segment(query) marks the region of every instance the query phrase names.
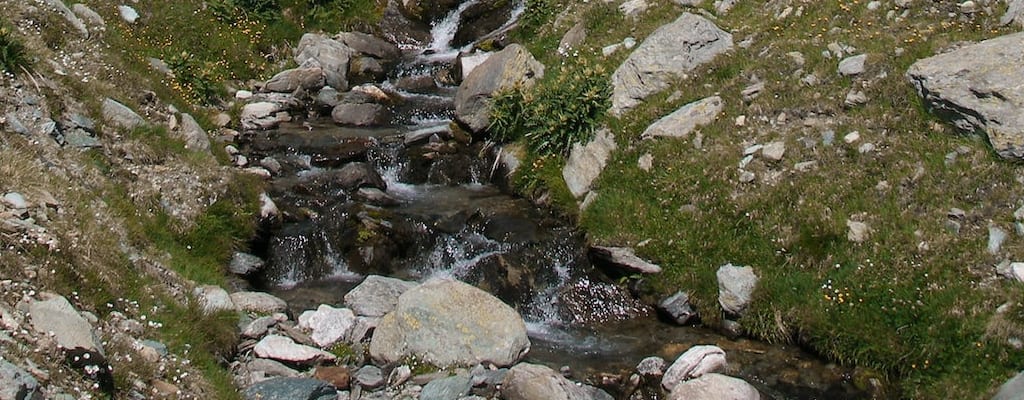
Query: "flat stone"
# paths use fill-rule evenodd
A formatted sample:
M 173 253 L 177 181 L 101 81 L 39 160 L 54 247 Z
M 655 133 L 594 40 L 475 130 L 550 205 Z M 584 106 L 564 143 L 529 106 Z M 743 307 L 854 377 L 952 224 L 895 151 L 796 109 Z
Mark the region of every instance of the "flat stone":
M 235 305 L 226 290 L 218 286 L 212 285 L 204 285 L 196 288 L 193 293 L 201 305 L 203 312 L 208 313 L 212 313 L 229 310 L 235 310 Z
M 632 273 L 653 274 L 661 273 L 661 267 L 655 264 L 651 263 L 636 256 L 632 248 L 620 247 L 592 246 L 589 252 L 591 257 L 600 262 L 608 264 L 628 274 Z
M 861 243 L 867 240 L 871 231 L 870 227 L 865 223 L 858 221 L 849 220 L 846 222 L 848 229 L 847 237 L 850 242 Z
M 0 399 L 7 400 L 41 400 L 43 397 L 42 388 L 37 380 L 30 374 L 23 369 L 5 360 L 0 359 Z
M 592 183 L 600 175 L 612 153 L 617 147 L 614 136 L 609 129 L 605 128 L 595 133 L 594 137 L 585 145 L 578 143 L 574 144 L 562 173 L 563 178 L 570 191 L 577 199 L 589 192 Z
M 311 338 L 319 347 L 326 348 L 337 343 L 347 341 L 355 323 L 355 315 L 351 310 L 344 308 L 336 308 L 323 304 L 318 307 L 316 311 L 307 311 L 300 315 L 298 322 L 300 328 L 307 329 L 312 331 Z
M 145 124 L 145 120 L 130 108 L 112 99 L 108 98 L 103 101 L 101 108 L 104 119 L 113 125 L 117 127 L 129 130 L 136 128 Z
M 420 393 L 420 400 L 458 400 L 469 394 L 472 387 L 470 378 L 466 376 L 454 376 L 432 381 L 425 385 Z
M 356 315 L 371 317 L 382 317 L 394 309 L 400 296 L 417 285 L 417 283 L 405 281 L 399 279 L 375 275 L 370 275 L 365 278 L 363 282 L 347 293 L 344 298 L 345 305 L 349 307 Z
M 501 395 L 504 400 L 571 399 L 608 400 L 614 399 L 602 390 L 585 385 L 575 383 L 565 378 L 560 373 L 545 366 L 526 363 L 520 363 L 510 369 L 502 383 Z
M 671 392 L 678 384 L 684 381 L 700 377 L 708 373 L 718 371 L 725 368 L 727 364 L 725 353 L 721 348 L 711 345 L 700 345 L 692 347 L 678 357 L 668 369 L 665 373 L 662 379 L 661 384 L 664 389 Z
M 863 54 L 844 58 L 839 64 L 838 69 L 839 75 L 848 76 L 859 75 L 865 71 L 865 62 L 867 58 L 867 54 Z
M 642 138 L 667 137 L 685 139 L 695 130 L 699 127 L 712 123 L 722 111 L 724 107 L 721 97 L 713 96 L 687 104 L 670 114 L 660 119 L 646 129 L 642 134 Z
M 283 300 L 267 293 L 259 292 L 238 292 L 230 294 L 230 297 L 236 308 L 241 311 L 252 312 L 260 314 L 270 314 L 287 311 L 287 303 Z
M 376 366 L 370 365 L 366 365 L 361 368 L 355 373 L 354 378 L 357 383 L 364 388 L 373 389 L 382 386 L 385 382 L 382 370 Z
M 709 373 L 695 379 L 683 382 L 675 386 L 666 400 L 759 400 L 760 396 L 756 388 L 743 380 L 714 373 Z
M 101 343 L 94 333 L 91 324 L 63 297 L 54 295 L 51 299 L 40 301 L 34 301 L 29 304 L 29 313 L 32 326 L 39 333 L 43 335 L 53 335 L 58 345 L 65 349 L 70 350 L 78 348 L 93 352 L 104 353 Z
M 244 400 L 336 400 L 338 395 L 336 389 L 325 382 L 319 380 L 306 378 L 274 378 L 252 385 L 244 390 Z
M 316 348 L 295 343 L 291 338 L 279 335 L 268 335 L 262 339 L 255 345 L 254 350 L 255 354 L 260 357 L 281 361 L 302 364 L 310 364 L 322 361 L 333 361 L 336 357 L 332 354 Z
M 774 141 L 776 142 L 771 142 L 765 145 L 761 151 L 761 155 L 767 160 L 776 162 L 781 161 L 786 151 L 785 143 L 781 141 Z
M 248 275 L 260 271 L 265 266 L 265 262 L 260 258 L 251 254 L 240 252 L 235 252 L 228 266 L 228 271 L 234 274 L 241 275 Z

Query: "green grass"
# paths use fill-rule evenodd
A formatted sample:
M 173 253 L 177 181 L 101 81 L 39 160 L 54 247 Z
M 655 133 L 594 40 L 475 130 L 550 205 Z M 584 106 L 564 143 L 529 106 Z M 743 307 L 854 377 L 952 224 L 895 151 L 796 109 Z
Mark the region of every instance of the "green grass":
M 1020 204 L 1018 165 L 997 159 L 984 141 L 955 134 L 927 112 L 903 75 L 911 63 L 962 41 L 975 41 L 1010 32 L 996 25 L 997 15 L 948 18 L 956 3 L 913 4 L 906 20 L 886 19 L 887 8 L 870 12 L 862 2 L 840 1 L 805 6 L 801 15 L 779 21 L 772 18 L 783 6 L 744 1 L 714 22 L 733 34 L 735 43 L 752 38 L 750 46 L 735 48 L 618 119 L 606 119 L 620 146 L 594 186 L 600 196 L 579 218 L 580 224 L 597 243 L 633 246 L 645 242 L 637 251 L 666 270 L 647 284 L 664 296 L 682 288 L 691 292 L 705 322 L 714 327 L 720 318 L 715 271 L 725 263 L 753 266 L 762 279 L 753 304 L 740 321 L 752 336 L 774 342 L 797 343 L 836 362 L 873 369 L 892 379 L 901 398 L 983 398 L 1024 364 L 1024 352 L 1008 346 L 1007 339 L 1024 337 L 1024 318 L 1017 307 L 997 315 L 1000 304 L 1021 302 L 1022 286 L 993 277 L 993 266 L 1007 255 L 1020 254 L 1024 243 L 1013 237 L 1004 245 L 1003 257 L 985 252 L 989 221 L 1011 231 L 1012 213 Z M 635 21 L 620 16 L 612 6 L 598 3 L 571 7 L 562 22 L 528 20 L 519 38 L 548 66 L 561 62 L 554 51 L 560 36 L 579 20 L 590 30 L 580 52 L 586 56 L 628 35 L 641 40 L 659 25 L 677 17 L 683 8 L 659 1 Z M 686 103 L 716 94 L 724 98 L 725 110 L 716 122 L 700 129 L 701 148 L 690 140 L 640 140 L 640 133 L 654 121 Z M 525 193 L 564 193 L 560 159 L 528 157 L 516 182 Z M 785 141 L 786 157 L 777 165 L 758 159 L 745 168 L 758 176 L 753 184 L 738 183 L 738 164 L 746 144 Z M 835 72 L 839 59 L 821 54 L 832 41 L 849 45 L 868 55 L 867 72 L 859 77 L 841 77 Z M 861 220 L 872 228 L 864 244 L 847 241 L 847 219 Z M 946 214 L 953 206 L 969 211 L 958 236 L 946 229 Z M 842 103 L 847 92 L 856 86 L 871 99 L 865 106 L 849 108 Z M 740 94 L 755 77 L 766 84 L 763 93 L 748 104 Z M 621 50 L 602 61 L 613 71 L 629 53 Z M 651 153 L 655 167 L 648 173 L 636 166 L 638 157 Z M 551 197 L 572 214 L 577 202 L 566 194 Z M 843 143 L 842 136 L 856 129 L 863 139 L 851 145 Z M 818 166 L 806 172 L 794 171 L 794 163 L 813 160 Z M 946 155 L 961 146 L 970 150 L 947 165 Z M 825 147 L 820 138 L 825 130 L 833 130 L 836 142 Z M 868 141 L 876 145 L 876 151 L 862 155 L 856 147 Z M 786 53 L 800 51 L 806 63 L 798 67 Z M 798 80 L 812 73 L 819 81 L 812 87 Z M 743 128 L 733 123 L 739 115 L 747 116 Z M 800 138 L 811 138 L 817 145 L 806 148 Z M 535 10 L 535 19 L 549 14 Z
M 6 20 L 0 20 L 0 67 L 5 71 L 15 75 L 20 74 L 22 69 L 28 67 L 29 63 L 28 55 L 24 46 L 20 39 L 14 36 L 13 31 L 9 24 Z

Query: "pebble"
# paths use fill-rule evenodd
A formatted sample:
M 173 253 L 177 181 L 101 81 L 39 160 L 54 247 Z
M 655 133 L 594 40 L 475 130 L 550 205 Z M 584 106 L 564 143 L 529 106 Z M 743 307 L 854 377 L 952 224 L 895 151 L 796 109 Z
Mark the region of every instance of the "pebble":
M 997 226 L 993 225 L 989 227 L 989 237 L 988 242 L 987 249 L 989 253 L 995 255 L 999 253 L 1002 245 L 1005 241 L 1007 237 L 1007 232 Z
M 876 147 L 873 143 L 867 142 L 869 143 L 864 143 L 858 147 L 858 152 L 862 154 L 864 154 L 872 152 L 876 149 Z
M 860 138 L 860 133 L 857 131 L 853 131 L 844 136 L 843 140 L 847 144 L 851 144 L 857 142 Z
M 781 141 L 777 141 L 766 144 L 761 152 L 762 156 L 768 160 L 773 161 L 779 161 L 783 158 L 786 151 L 785 143 Z
M 375 366 L 368 365 L 359 369 L 355 374 L 355 379 L 363 388 L 371 389 L 379 387 L 383 385 L 385 381 L 381 369 Z
M 754 173 L 749 171 L 742 171 L 739 177 L 739 181 L 742 183 L 749 183 L 754 181 L 755 177 L 756 177 Z
M 880 1 L 872 1 L 868 3 L 867 8 L 869 11 L 873 11 L 878 10 L 881 6 L 882 5 Z

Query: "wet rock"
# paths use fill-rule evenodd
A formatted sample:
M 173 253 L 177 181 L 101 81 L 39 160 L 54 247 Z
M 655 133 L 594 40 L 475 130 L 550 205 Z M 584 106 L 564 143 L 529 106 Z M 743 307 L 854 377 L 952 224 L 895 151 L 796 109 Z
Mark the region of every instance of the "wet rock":
M 458 400 L 469 394 L 472 387 L 470 378 L 465 376 L 453 376 L 451 377 L 435 380 L 425 384 L 420 394 L 419 400 Z
M 467 365 L 488 362 L 501 366 L 511 365 L 523 357 L 528 350 L 530 345 L 523 320 L 515 310 L 484 291 L 458 281 L 442 279 L 433 279 L 402 294 L 393 312 L 387 314 L 381 321 L 371 341 L 370 354 L 375 361 L 384 363 L 395 362 L 414 355 L 423 361 L 438 366 Z
M 599 282 L 593 282 L 587 279 L 580 279 L 566 286 L 559 293 L 556 303 L 562 320 L 569 325 L 590 325 L 618 321 L 623 321 L 650 315 L 650 309 L 643 303 L 636 299 L 625 289 L 615 285 Z
M 386 190 L 387 186 L 386 183 L 373 167 L 367 163 L 359 162 L 354 162 L 345 165 L 343 168 L 335 172 L 332 177 L 334 182 L 346 189 L 351 190 L 366 187 Z
M 230 293 L 230 299 L 239 311 L 251 312 L 259 314 L 270 314 L 287 311 L 287 303 L 283 300 L 267 293 L 259 292 L 243 292 Z
M 348 77 L 349 65 L 353 50 L 340 42 L 320 34 L 307 33 L 302 36 L 296 50 L 295 60 L 300 66 L 313 59 L 320 65 L 327 85 L 339 91 L 346 91 L 349 87 Z
M 704 18 L 690 13 L 684 13 L 673 22 L 659 28 L 642 43 L 613 74 L 612 79 L 613 90 L 611 114 L 618 115 L 637 105 L 650 95 L 667 88 L 671 82 L 682 77 L 697 67 L 710 61 L 716 56 L 733 48 L 732 36 Z
M 662 377 L 664 374 L 666 364 L 665 359 L 655 356 L 645 358 L 639 362 L 636 368 L 637 373 L 644 377 L 651 378 L 655 378 Z
M 482 40 L 490 33 L 500 28 L 507 22 L 515 3 L 501 0 L 483 0 L 471 5 L 462 12 L 460 22 L 451 43 L 452 47 L 459 48 L 467 45 L 475 41 Z
M 684 105 L 674 112 L 660 119 L 646 129 L 642 134 L 643 138 L 663 137 L 686 138 L 698 127 L 709 124 L 714 121 L 724 108 L 721 97 L 713 96 Z
M 322 366 L 316 368 L 313 376 L 314 378 L 328 383 L 339 390 L 346 390 L 350 387 L 351 373 L 350 369 L 345 366 Z
M 371 365 L 367 365 L 360 368 L 354 375 L 354 380 L 362 387 L 370 389 L 381 387 L 385 382 L 382 370 L 375 366 Z
M 378 126 L 387 125 L 391 119 L 391 112 L 383 105 L 371 103 L 343 103 L 335 106 L 331 112 L 331 116 L 334 122 L 340 125 L 355 126 Z
M 332 354 L 316 348 L 295 343 L 291 338 L 279 335 L 268 335 L 259 341 L 255 346 L 253 350 L 257 356 L 274 360 L 298 364 L 313 364 L 322 361 L 334 361 L 336 357 Z
M 234 310 L 236 307 L 227 291 L 218 286 L 212 285 L 204 285 L 198 287 L 194 290 L 193 294 L 197 299 L 202 308 L 203 312 L 208 314 L 221 311 Z
M 675 386 L 666 400 L 759 400 L 760 396 L 757 390 L 750 384 L 740 379 L 714 373 L 710 373 L 695 379 L 683 382 Z
M 177 132 L 180 138 L 184 140 L 186 149 L 197 151 L 208 152 L 210 148 L 210 143 L 208 134 L 190 114 L 185 113 L 181 115 L 181 124 Z
M 58 345 L 64 349 L 70 350 L 78 348 L 86 351 L 103 353 L 103 348 L 99 340 L 94 333 L 91 325 L 64 297 L 53 295 L 47 300 L 29 302 L 28 308 L 32 327 L 41 335 L 52 335 Z
M 628 275 L 637 273 L 646 274 L 656 274 L 661 272 L 661 267 L 655 264 L 651 263 L 636 256 L 632 248 L 620 247 L 591 246 L 589 253 L 591 259 L 595 261 L 595 264 L 603 264 L 615 269 L 621 274 Z
M 245 105 L 240 114 L 240 122 L 242 129 L 246 130 L 269 129 L 277 126 L 280 122 L 275 114 L 285 109 L 282 104 L 271 102 L 257 102 Z
M 456 71 L 454 71 L 458 76 L 460 82 L 465 80 L 473 70 L 495 53 L 489 52 L 479 52 L 481 53 L 465 54 L 461 54 L 456 58 L 455 67 Z
M 414 282 L 403 281 L 399 279 L 375 275 L 370 275 L 361 283 L 345 295 L 344 300 L 345 304 L 354 311 L 356 315 L 372 317 L 382 317 L 393 310 L 397 304 L 399 296 L 418 285 Z
M 731 264 L 727 264 L 720 267 L 716 273 L 719 289 L 719 303 L 726 312 L 731 314 L 740 315 L 744 312 L 751 301 L 753 293 L 757 286 L 758 278 L 755 274 L 753 268 L 748 266 L 735 266 Z
M 385 67 L 376 58 L 360 56 L 353 56 L 350 60 L 348 77 L 350 84 L 356 84 L 380 81 L 384 80 L 386 76 Z
M 359 188 L 355 194 L 355 198 L 365 203 L 377 206 L 385 207 L 394 206 L 402 203 L 399 200 L 391 196 L 382 190 L 375 188 Z
M 119 128 L 130 130 L 136 128 L 145 124 L 145 120 L 131 109 L 128 107 L 112 99 L 108 98 L 103 101 L 101 109 L 103 117 L 106 121 Z
M 246 400 L 337 400 L 337 390 L 325 382 L 319 380 L 306 378 L 275 378 L 260 382 L 245 389 L 244 396 Z
M 867 54 L 863 54 L 855 56 L 847 57 L 840 62 L 838 68 L 838 74 L 845 76 L 852 76 L 862 74 L 865 70 L 865 62 L 867 58 Z
M 0 359 L 0 399 L 9 400 L 42 400 L 43 396 L 40 384 L 34 377 L 23 369 L 7 361 Z
M 351 310 L 343 308 L 335 308 L 328 305 L 320 305 L 316 311 L 309 310 L 301 314 L 298 320 L 300 328 L 307 329 L 312 331 L 311 338 L 316 345 L 322 348 L 326 348 L 340 342 L 346 341 L 355 323 L 355 315 Z
M 415 75 L 413 76 L 407 76 L 399 78 L 397 82 L 395 82 L 395 87 L 401 90 L 413 93 L 431 93 L 437 90 L 438 86 L 433 76 L 427 75 Z
M 672 391 L 680 383 L 687 380 L 700 377 L 706 374 L 720 370 L 726 367 L 727 363 L 724 350 L 716 346 L 710 345 L 699 345 L 692 347 L 678 357 L 668 369 L 662 378 L 661 385 L 666 391 Z
M 577 399 L 612 400 L 611 396 L 599 389 L 584 385 L 578 385 L 562 376 L 559 372 L 545 366 L 526 363 L 520 363 L 510 369 L 503 382 L 501 392 L 503 400 L 535 400 L 540 399 L 563 400 Z
M 240 252 L 235 252 L 228 266 L 229 272 L 239 275 L 246 275 L 251 274 L 260 270 L 265 266 L 265 262 L 260 258 L 251 254 Z
M 368 56 L 390 63 L 397 61 L 401 56 L 401 51 L 397 46 L 387 41 L 365 33 L 357 32 L 341 32 L 334 36 L 335 40 L 364 55 Z
M 661 312 L 669 317 L 675 324 L 684 325 L 697 315 L 697 311 L 689 301 L 690 297 L 688 293 L 684 291 L 680 291 L 664 299 L 658 304 L 658 308 Z
M 544 66 L 535 59 L 526 48 L 517 44 L 513 44 L 494 54 L 472 71 L 458 88 L 454 101 L 456 119 L 474 133 L 483 132 L 490 124 L 490 99 L 497 92 L 518 87 L 526 88 L 532 86 L 535 80 L 543 76 Z
M 1019 400 L 1024 399 L 1024 372 L 1021 372 L 1000 386 L 999 390 L 991 400 Z
M 1006 67 L 1019 64 L 1024 57 L 1024 32 L 999 37 L 957 49 L 951 52 L 916 61 L 909 69 L 906 75 L 924 101 L 928 109 L 941 117 L 949 120 L 960 130 L 987 136 L 994 150 L 1004 159 L 1024 159 L 1024 114 L 1019 112 L 1024 105 L 1024 87 L 1019 84 L 1024 78 L 1024 69 Z
M 323 87 L 326 82 L 324 76 L 323 70 L 315 59 L 309 59 L 299 67 L 279 72 L 266 82 L 263 88 L 264 90 L 274 92 L 291 93 L 300 88 L 309 91 L 316 91 Z
M 579 143 L 574 144 L 565 166 L 562 171 L 562 175 L 570 191 L 576 198 L 580 198 L 590 191 L 591 184 L 600 175 L 612 153 L 617 147 L 614 135 L 606 127 L 596 132 L 592 140 L 583 146 Z

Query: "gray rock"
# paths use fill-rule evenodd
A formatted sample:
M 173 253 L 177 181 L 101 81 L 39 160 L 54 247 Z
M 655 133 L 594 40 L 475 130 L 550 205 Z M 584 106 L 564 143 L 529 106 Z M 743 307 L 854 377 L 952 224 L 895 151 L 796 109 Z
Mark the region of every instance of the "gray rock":
M 236 307 L 227 291 L 218 286 L 212 285 L 204 285 L 196 288 L 193 293 L 202 308 L 204 313 L 213 313 L 221 311 L 234 310 Z
M 42 335 L 53 335 L 58 345 L 67 350 L 79 348 L 103 354 L 103 348 L 101 343 L 94 333 L 91 324 L 63 297 L 54 295 L 47 300 L 30 302 L 28 307 L 31 323 L 36 332 Z
M 567 55 L 578 46 L 585 41 L 587 34 L 585 25 L 581 23 L 578 23 L 572 27 L 562 38 L 557 49 L 558 54 L 565 56 Z
M 666 400 L 759 400 L 760 396 L 757 390 L 750 384 L 740 379 L 714 373 L 710 373 L 695 379 L 683 382 L 675 386 Z
M 862 91 L 853 89 L 849 91 L 845 97 L 844 101 L 844 105 L 848 107 L 854 107 L 862 105 L 867 103 L 869 99 L 866 94 Z
M 257 376 L 259 381 L 263 381 L 269 378 L 278 377 L 300 377 L 299 372 L 279 362 L 273 360 L 261 358 L 254 358 L 241 366 L 240 370 Z
M 97 13 L 86 5 L 81 3 L 77 3 L 71 6 L 71 10 L 84 22 L 101 28 L 105 28 L 105 20 Z
M 7 400 L 39 400 L 43 399 L 42 388 L 36 379 L 26 371 L 7 361 L 0 359 L 0 399 Z
M 125 5 L 118 5 L 118 10 L 119 14 L 123 20 L 130 24 L 134 24 L 140 17 L 137 11 L 133 8 L 129 6 Z
M 1004 243 L 1008 236 L 1007 232 L 998 226 L 990 225 L 988 229 L 988 240 L 987 249 L 990 254 L 995 255 L 1000 252 L 1002 244 Z
M 131 109 L 124 105 L 112 99 L 108 98 L 102 102 L 102 115 L 105 120 L 117 127 L 129 130 L 133 129 L 145 124 L 145 120 Z
M 999 390 L 991 400 L 1024 400 L 1024 371 L 1016 375 L 1000 386 Z
M 185 142 L 186 148 L 193 151 L 197 151 L 208 152 L 210 148 L 210 143 L 209 138 L 206 132 L 190 114 L 185 113 L 181 115 L 181 125 L 178 132 L 181 137 Z
M 361 162 L 353 162 L 347 164 L 339 170 L 333 173 L 332 177 L 334 182 L 340 186 L 348 190 L 352 190 L 366 187 L 386 190 L 387 186 L 386 183 L 373 166 L 367 163 Z
M 102 143 L 95 137 L 84 130 L 79 128 L 75 128 L 66 132 L 64 136 L 65 141 L 65 145 L 74 148 L 81 148 L 85 149 L 103 147 Z
M 867 54 L 863 54 L 855 56 L 847 57 L 840 62 L 838 68 L 838 74 L 845 76 L 852 76 L 862 74 L 865 70 L 865 62 L 867 58 Z
M 243 397 L 247 400 L 337 400 L 337 390 L 325 382 L 314 379 L 304 378 L 287 378 L 281 377 L 260 382 L 245 389 Z
M 613 74 L 612 79 L 613 88 L 611 113 L 616 116 L 637 105 L 648 96 L 667 88 L 672 83 L 697 67 L 710 61 L 716 56 L 733 48 L 732 36 L 704 18 L 690 13 L 684 13 L 673 22 L 659 28 L 646 39 Z
M 648 274 L 656 274 L 661 272 L 661 267 L 655 264 L 651 263 L 636 256 L 632 248 L 618 247 L 591 246 L 589 253 L 592 258 L 612 266 L 627 274 L 637 273 Z
M 262 316 L 248 323 L 241 331 L 241 336 L 249 338 L 260 338 L 267 334 L 270 328 L 278 322 L 273 316 Z
M 241 252 L 235 252 L 228 266 L 228 271 L 234 274 L 241 275 L 248 275 L 260 271 L 265 265 L 264 260 L 254 255 Z
M 717 96 L 707 98 L 690 103 L 683 106 L 674 112 L 660 119 L 646 129 L 642 134 L 642 138 L 663 137 L 686 138 L 698 127 L 712 123 L 723 110 L 723 103 L 721 98 Z
M 517 44 L 513 44 L 490 56 L 468 74 L 458 89 L 454 100 L 456 119 L 466 126 L 472 132 L 482 132 L 489 126 L 491 109 L 490 100 L 496 93 L 518 87 L 528 88 L 544 74 L 544 66 L 535 59 L 526 48 Z
M 341 125 L 366 127 L 364 126 L 377 126 L 389 124 L 391 117 L 391 112 L 383 105 L 371 103 L 360 103 L 356 104 L 348 103 L 342 103 L 335 106 L 332 111 L 331 116 L 334 122 Z
M 336 34 L 334 39 L 355 51 L 365 55 L 390 62 L 398 60 L 401 55 L 400 49 L 395 45 L 384 40 L 368 34 L 359 32 L 344 32 Z
M 603 170 L 612 152 L 617 148 L 614 135 L 605 127 L 596 132 L 590 142 L 585 145 L 575 142 L 561 174 L 570 191 L 577 199 L 588 193 L 593 182 Z
M 526 363 L 520 363 L 509 370 L 502 384 L 502 398 L 506 400 L 609 400 L 614 399 L 602 390 L 585 385 L 578 385 L 562 376 L 559 372 L 545 366 Z
M 307 329 L 312 331 L 311 338 L 316 345 L 325 348 L 340 342 L 346 341 L 355 324 L 355 315 L 351 310 L 343 308 L 336 308 L 323 304 L 318 307 L 316 311 L 309 310 L 300 315 L 298 320 L 300 328 Z
M 317 60 L 309 59 L 299 67 L 279 72 L 266 82 L 264 89 L 268 91 L 275 92 L 291 93 L 300 88 L 309 91 L 316 91 L 325 86 L 325 79 L 323 71 Z
M 1021 27 L 1024 27 L 1024 0 L 1007 0 L 1008 5 L 1006 13 L 1000 18 L 1000 24 L 1007 25 L 1014 23 Z
M 458 400 L 469 394 L 472 387 L 470 378 L 465 376 L 454 376 L 432 381 L 424 386 L 420 394 L 419 400 Z
M 366 365 L 359 369 L 354 375 L 354 380 L 362 387 L 371 389 L 383 386 L 385 380 L 381 369 L 372 365 Z
M 850 242 L 861 243 L 868 239 L 871 231 L 870 227 L 865 223 L 858 221 L 849 220 L 846 222 L 848 229 L 847 237 Z
M 85 25 L 74 12 L 65 5 L 63 1 L 59 0 L 45 0 L 45 3 L 49 6 L 54 8 L 65 20 L 69 25 L 80 33 L 84 37 L 89 37 L 89 32 Z
M 650 377 L 654 378 L 663 376 L 665 369 L 666 362 L 663 358 L 655 356 L 645 358 L 639 362 L 636 368 L 636 372 L 645 377 Z
M 168 76 L 172 76 L 173 72 L 167 64 L 163 60 L 156 58 L 151 57 L 146 59 L 153 70 L 161 73 Z
M 781 141 L 775 141 L 767 144 L 763 147 L 761 151 L 761 155 L 767 160 L 776 162 L 782 160 L 786 150 L 785 143 Z
M 416 356 L 422 361 L 441 367 L 489 362 L 501 366 L 508 366 L 520 360 L 529 349 L 530 343 L 526 335 L 525 323 L 516 311 L 490 294 L 462 282 L 444 279 L 433 279 L 402 294 L 394 310 L 382 319 L 373 336 L 370 347 L 370 355 L 376 361 L 383 363 L 397 362 L 409 356 Z
M 758 278 L 755 274 L 753 268 L 748 266 L 735 266 L 731 264 L 727 264 L 720 267 L 716 273 L 719 289 L 719 303 L 726 312 L 733 314 L 740 315 L 744 312 L 751 301 L 753 293 L 757 286 Z
M 348 91 L 349 85 L 347 76 L 351 57 L 353 53 L 352 49 L 345 45 L 324 35 L 308 33 L 302 36 L 296 50 L 295 61 L 301 66 L 310 60 L 316 60 L 321 68 L 327 85 L 341 91 Z
M 267 293 L 259 292 L 247 292 L 243 291 L 230 294 L 230 298 L 238 311 L 251 312 L 261 314 L 270 314 L 287 311 L 287 303 L 283 300 Z
M 434 77 L 429 75 L 414 75 L 410 76 L 405 76 L 400 78 L 395 82 L 395 86 L 397 89 L 413 93 L 432 93 L 436 91 L 438 87 Z
M 8 207 L 12 209 L 19 210 L 26 209 L 30 206 L 28 202 L 21 193 L 15 192 L 7 192 L 2 198 L 2 202 Z
M 1024 106 L 1024 86 L 1020 85 L 1024 78 L 1024 68 L 1011 68 L 1024 62 L 1024 32 L 999 37 L 957 49 L 951 52 L 916 61 L 909 69 L 906 75 L 924 101 L 930 111 L 949 120 L 960 130 L 987 136 L 994 150 L 1004 159 L 1024 159 L 1024 113 L 1019 112 Z
M 323 361 L 334 361 L 336 357 L 332 354 L 316 348 L 295 343 L 291 338 L 279 335 L 268 335 L 259 341 L 253 349 L 254 353 L 259 357 L 297 364 L 312 364 Z
M 376 317 L 382 317 L 394 309 L 400 296 L 418 284 L 393 278 L 375 275 L 366 276 L 364 281 L 347 293 L 344 298 L 344 303 L 359 316 Z
M 687 380 L 700 377 L 706 374 L 720 370 L 726 367 L 727 363 L 724 350 L 716 346 L 710 345 L 699 345 L 692 347 L 678 357 L 668 369 L 662 378 L 661 385 L 666 391 L 672 391 L 680 383 Z
M 285 109 L 282 104 L 271 102 L 258 102 L 245 105 L 240 114 L 240 121 L 242 129 L 248 130 L 265 129 L 269 129 L 277 126 L 281 122 L 276 118 L 276 113 Z
M 618 6 L 619 10 L 624 16 L 636 18 L 650 7 L 646 0 L 627 0 Z
M 665 314 L 672 318 L 673 322 L 680 325 L 684 325 L 697 315 L 697 311 L 689 301 L 689 294 L 684 291 L 680 291 L 662 300 L 657 307 Z

